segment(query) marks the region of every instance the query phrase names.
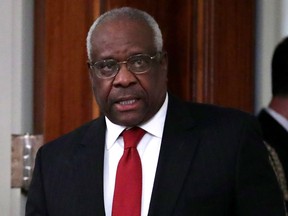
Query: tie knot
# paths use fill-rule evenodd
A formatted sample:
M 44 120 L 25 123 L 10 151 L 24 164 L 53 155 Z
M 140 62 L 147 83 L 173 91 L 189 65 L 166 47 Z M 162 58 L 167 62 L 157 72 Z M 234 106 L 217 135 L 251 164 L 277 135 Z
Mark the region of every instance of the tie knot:
M 128 130 L 123 131 L 122 136 L 123 134 L 124 144 L 124 148 L 136 148 L 136 147 L 138 143 L 141 139 L 145 133 L 145 130 L 142 129 L 138 127 L 134 127 Z

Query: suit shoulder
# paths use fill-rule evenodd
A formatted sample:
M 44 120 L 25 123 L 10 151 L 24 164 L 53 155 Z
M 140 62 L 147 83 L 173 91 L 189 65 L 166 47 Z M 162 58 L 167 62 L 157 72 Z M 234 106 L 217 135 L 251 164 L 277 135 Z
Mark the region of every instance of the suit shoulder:
M 258 122 L 256 117 L 250 113 L 239 110 L 234 108 L 230 108 L 222 107 L 217 105 L 184 101 L 172 96 L 169 97 L 168 110 L 168 115 L 173 116 L 172 121 L 180 120 L 193 119 L 194 122 L 197 122 L 202 125 L 209 125 L 214 126 L 220 124 L 224 126 L 227 125 L 231 125 L 231 123 L 238 124 L 236 125 L 247 124 L 256 125 L 256 127 L 259 127 Z
M 228 108 L 214 105 L 210 104 L 206 104 L 189 102 L 185 102 L 188 108 L 193 115 L 193 113 L 200 118 L 211 118 L 215 119 L 220 118 L 226 118 L 239 119 L 239 120 L 243 118 L 245 119 L 249 119 L 253 121 L 256 121 L 256 117 L 250 113 L 246 112 L 233 108 Z
M 44 151 L 65 151 L 73 147 L 81 142 L 85 136 L 87 132 L 88 131 L 89 131 L 91 127 L 93 127 L 101 122 L 101 118 L 99 118 L 94 120 L 93 120 L 77 128 L 72 131 L 65 134 L 53 140 L 48 142 L 41 147 L 41 150 Z

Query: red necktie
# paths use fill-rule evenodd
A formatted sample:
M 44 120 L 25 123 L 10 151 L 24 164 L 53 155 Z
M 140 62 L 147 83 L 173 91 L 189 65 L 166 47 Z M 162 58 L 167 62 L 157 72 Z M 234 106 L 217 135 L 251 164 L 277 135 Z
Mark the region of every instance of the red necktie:
M 142 186 L 142 170 L 141 161 L 138 152 L 136 148 L 138 143 L 146 132 L 142 128 L 135 127 L 128 130 L 126 130 L 122 133 L 124 141 L 124 152 L 118 164 L 117 170 L 113 202 L 112 213 L 113 216 L 141 216 L 141 208 Z

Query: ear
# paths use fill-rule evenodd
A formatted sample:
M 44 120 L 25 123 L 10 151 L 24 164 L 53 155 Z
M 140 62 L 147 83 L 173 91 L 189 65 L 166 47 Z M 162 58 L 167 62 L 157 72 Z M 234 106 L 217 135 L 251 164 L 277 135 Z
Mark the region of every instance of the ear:
M 167 74 L 168 68 L 168 55 L 166 51 L 163 51 L 161 58 L 160 63 L 162 70 L 166 72 Z
M 91 73 L 93 73 L 91 69 L 91 64 L 88 60 L 87 63 L 89 75 L 89 77 L 92 87 L 94 86 L 93 81 L 93 74 Z

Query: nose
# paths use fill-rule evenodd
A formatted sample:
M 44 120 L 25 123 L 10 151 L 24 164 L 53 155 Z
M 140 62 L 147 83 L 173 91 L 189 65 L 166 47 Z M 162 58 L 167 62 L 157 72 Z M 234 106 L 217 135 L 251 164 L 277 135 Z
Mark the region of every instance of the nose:
M 114 76 L 113 85 L 116 87 L 127 87 L 136 83 L 137 81 L 137 79 L 134 73 L 129 71 L 127 67 L 127 66 L 126 62 L 122 62 L 124 63 L 119 64 L 119 70 L 115 77 Z

